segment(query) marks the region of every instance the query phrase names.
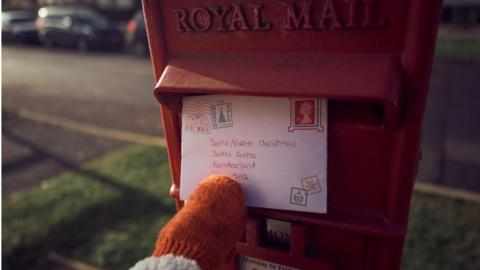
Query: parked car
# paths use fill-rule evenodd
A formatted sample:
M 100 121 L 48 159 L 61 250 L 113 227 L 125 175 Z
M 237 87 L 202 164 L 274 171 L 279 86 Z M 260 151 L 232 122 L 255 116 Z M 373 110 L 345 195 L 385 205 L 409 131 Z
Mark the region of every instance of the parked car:
M 34 43 L 38 43 L 38 35 L 37 28 L 35 24 L 36 15 L 28 11 L 2 11 L 2 40 L 5 42 L 11 42 Z
M 84 52 L 93 49 L 101 48 L 110 49 L 118 49 L 122 47 L 123 43 L 123 32 L 120 27 L 115 26 L 104 17 L 93 10 L 84 8 L 47 7 L 39 9 L 36 23 L 38 28 L 39 36 L 40 41 L 47 47 L 52 47 L 56 45 L 71 46 L 75 47 L 80 51 Z
M 146 31 L 143 13 L 139 9 L 128 23 L 126 27 L 126 32 L 125 36 L 127 49 L 134 54 L 138 56 L 143 57 L 147 56 L 149 53 Z

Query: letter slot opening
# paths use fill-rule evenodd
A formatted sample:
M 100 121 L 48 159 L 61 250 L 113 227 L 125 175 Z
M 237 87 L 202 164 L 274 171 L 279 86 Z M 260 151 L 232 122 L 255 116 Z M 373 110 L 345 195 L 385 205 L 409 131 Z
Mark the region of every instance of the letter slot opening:
M 385 114 L 384 107 L 380 104 L 372 102 L 349 101 L 335 100 L 328 100 L 328 108 L 329 124 L 335 125 L 336 124 L 353 124 L 373 126 L 377 127 L 386 125 Z
M 334 114 L 343 121 L 376 124 L 384 123 L 388 127 L 393 129 L 398 125 L 403 94 L 403 71 L 400 59 L 395 57 L 378 57 L 335 55 L 297 55 L 255 54 L 248 56 L 222 56 L 218 55 L 176 56 L 170 60 L 156 86 L 155 91 L 156 96 L 160 103 L 174 111 L 179 112 L 181 96 L 196 94 L 217 94 L 267 96 L 300 97 L 319 97 L 335 101 L 331 102 Z

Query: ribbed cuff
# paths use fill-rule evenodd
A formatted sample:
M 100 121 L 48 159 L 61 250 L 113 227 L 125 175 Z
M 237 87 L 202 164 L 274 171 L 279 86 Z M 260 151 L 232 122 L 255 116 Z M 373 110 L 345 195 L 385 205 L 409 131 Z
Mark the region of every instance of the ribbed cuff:
M 178 269 L 185 270 L 202 270 L 197 263 L 193 260 L 186 258 L 182 256 L 176 256 L 172 254 L 168 254 L 158 257 L 149 257 L 142 260 L 136 263 L 130 270 L 180 270 Z
M 169 239 L 162 239 L 157 242 L 156 247 L 152 255 L 158 257 L 167 254 L 173 254 L 177 256 L 182 256 L 193 260 L 197 262 L 201 268 L 207 270 L 213 268 L 212 263 L 215 263 L 208 257 L 212 256 L 207 256 L 200 247 L 199 245 L 183 243 L 175 240 Z

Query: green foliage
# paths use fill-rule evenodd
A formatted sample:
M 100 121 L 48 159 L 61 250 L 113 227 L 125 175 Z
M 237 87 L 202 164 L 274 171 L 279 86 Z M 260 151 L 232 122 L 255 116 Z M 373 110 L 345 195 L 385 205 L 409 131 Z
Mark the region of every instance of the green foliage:
M 413 199 L 412 206 L 410 210 L 410 220 L 408 230 L 407 239 L 405 243 L 402 270 L 408 270 L 420 269 L 425 270 L 449 270 L 453 269 L 472 270 L 480 269 L 480 204 L 420 193 L 416 193 Z
M 73 173 L 69 173 L 45 182 L 40 187 L 33 190 L 16 194 L 3 203 L 3 259 L 13 268 L 25 269 L 50 252 L 55 252 L 107 268 L 114 269 L 126 269 L 138 260 L 147 256 L 152 252 L 156 233 L 174 212 L 174 202 L 168 195 L 170 184 L 168 165 L 165 149 L 159 147 L 133 146 L 112 154 L 103 159 L 93 163 L 83 170 Z
M 438 38 L 436 46 L 436 49 L 435 53 L 436 57 L 467 58 L 471 58 L 478 59 L 480 56 L 480 38 Z

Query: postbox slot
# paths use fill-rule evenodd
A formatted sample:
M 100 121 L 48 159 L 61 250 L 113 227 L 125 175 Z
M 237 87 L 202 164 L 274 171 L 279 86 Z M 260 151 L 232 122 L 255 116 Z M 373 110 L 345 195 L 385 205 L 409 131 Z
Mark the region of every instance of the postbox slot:
M 381 126 L 385 125 L 385 115 L 383 107 L 379 104 L 372 102 L 346 101 L 336 100 L 328 100 L 328 109 L 329 123 L 334 124 L 356 124 L 374 126 Z
M 274 54 L 228 55 L 176 55 L 171 58 L 156 86 L 155 93 L 161 104 L 177 112 L 181 111 L 181 98 L 186 95 L 197 94 L 226 94 L 268 96 L 317 96 L 341 102 L 355 102 L 369 104 L 374 104 L 383 110 L 374 110 L 378 114 L 382 114 L 387 126 L 395 127 L 399 121 L 403 88 L 402 83 L 403 71 L 400 58 L 391 56 L 374 56 L 287 54 L 278 55 Z

